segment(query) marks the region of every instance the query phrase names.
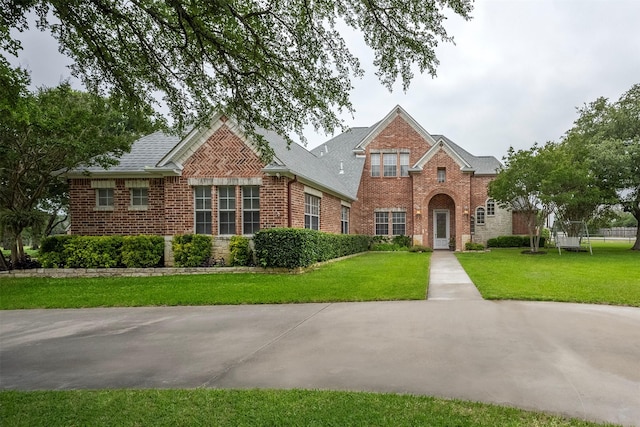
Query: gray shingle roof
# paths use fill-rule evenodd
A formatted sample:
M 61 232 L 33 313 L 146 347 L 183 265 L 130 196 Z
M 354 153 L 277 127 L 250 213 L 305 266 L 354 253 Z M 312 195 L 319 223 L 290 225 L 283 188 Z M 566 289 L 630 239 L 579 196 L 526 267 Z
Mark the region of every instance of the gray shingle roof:
M 180 142 L 181 137 L 177 135 L 170 135 L 166 134 L 161 131 L 158 131 L 141 138 L 134 142 L 129 153 L 125 153 L 121 156 L 117 165 L 110 167 L 107 171 L 111 173 L 121 173 L 144 172 L 146 167 L 155 167 L 158 163 L 174 146 Z M 96 166 L 80 169 L 93 173 L 105 172 L 104 168 Z
M 474 156 L 464 149 L 443 135 L 435 135 L 434 133 L 433 137 L 437 140 L 441 138 L 459 155 L 468 163 L 471 165 L 477 175 L 491 175 L 497 173 L 497 169 L 501 167 L 501 163 L 493 156 Z

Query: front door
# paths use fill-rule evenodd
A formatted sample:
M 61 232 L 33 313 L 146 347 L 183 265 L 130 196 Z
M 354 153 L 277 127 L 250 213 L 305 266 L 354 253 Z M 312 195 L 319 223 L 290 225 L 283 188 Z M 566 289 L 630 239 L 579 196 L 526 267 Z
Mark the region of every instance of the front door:
M 449 217 L 450 213 L 449 210 L 434 210 L 434 242 L 433 249 L 448 249 L 449 245 L 450 231 L 450 222 Z

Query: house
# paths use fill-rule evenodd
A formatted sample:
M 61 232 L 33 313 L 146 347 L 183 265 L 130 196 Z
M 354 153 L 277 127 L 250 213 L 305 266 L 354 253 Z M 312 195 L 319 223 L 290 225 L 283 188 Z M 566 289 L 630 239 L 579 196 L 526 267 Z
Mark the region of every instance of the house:
M 208 128 L 196 129 L 182 139 L 159 132 L 143 137 L 134 143 L 130 152 L 121 157 L 119 164 L 109 169 L 94 167 L 69 173 L 71 233 L 85 235 L 152 234 L 165 236 L 167 242 L 176 234 L 201 233 L 214 235 L 221 251 L 226 246 L 231 235 L 252 235 L 256 230 L 274 227 L 304 227 L 332 233 L 354 233 L 386 236 L 409 235 L 415 243 L 438 249 L 448 249 L 451 241 L 459 250 L 468 241 L 484 243 L 488 238 L 512 233 L 512 215 L 488 198 L 487 187 L 500 165 L 496 157 L 474 156 L 443 135 L 430 134 L 399 106 L 395 106 L 382 120 L 370 127 L 352 128 L 310 151 L 297 144 L 288 147 L 284 139 L 270 131 L 260 130 L 276 154 L 270 164 L 263 163 L 253 144 L 234 121 L 218 114 Z

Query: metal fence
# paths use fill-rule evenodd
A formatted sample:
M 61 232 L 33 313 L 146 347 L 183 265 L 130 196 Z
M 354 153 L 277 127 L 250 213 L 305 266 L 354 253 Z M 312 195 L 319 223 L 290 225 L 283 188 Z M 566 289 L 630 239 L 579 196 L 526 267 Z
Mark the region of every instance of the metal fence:
M 637 227 L 614 227 L 612 228 L 602 228 L 598 230 L 597 234 L 593 235 L 592 234 L 592 238 L 601 239 L 605 241 L 608 239 L 613 240 L 622 240 L 635 241 L 637 231 Z

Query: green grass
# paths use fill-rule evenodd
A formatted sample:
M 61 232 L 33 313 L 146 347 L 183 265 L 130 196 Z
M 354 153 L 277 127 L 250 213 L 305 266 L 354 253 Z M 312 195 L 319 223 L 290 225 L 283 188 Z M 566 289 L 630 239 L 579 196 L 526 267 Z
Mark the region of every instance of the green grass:
M 197 389 L 193 390 L 129 390 L 0 392 L 0 418 L 6 426 L 108 426 L 119 425 L 190 426 L 194 425 L 213 426 L 490 426 L 594 426 L 598 424 L 517 409 L 455 400 L 446 400 L 423 396 L 345 392 L 292 390 L 230 390 Z
M 39 250 L 35 249 L 35 250 L 25 246 L 24 250 L 25 254 L 29 255 L 32 258 L 37 258 L 39 253 Z M 6 258 L 10 257 L 11 251 L 6 249 L 1 249 L 2 252 Z
M 561 257 L 555 248 L 547 249 L 545 255 L 529 255 L 521 254 L 521 249 L 495 249 L 485 253 L 462 253 L 457 255 L 460 262 L 485 299 L 538 300 L 636 306 L 640 306 L 640 252 L 630 250 L 631 245 L 627 243 L 600 243 L 593 243 L 593 256 L 586 252 L 571 252 L 563 251 Z
M 429 254 L 401 252 L 389 253 L 376 253 L 372 252 L 324 265 L 316 270 L 301 275 L 277 274 L 226 274 L 150 277 L 84 278 L 61 279 L 45 278 L 0 278 L 0 309 L 110 307 L 119 306 L 156 306 L 236 304 L 290 303 L 360 301 L 425 299 L 427 286 Z

